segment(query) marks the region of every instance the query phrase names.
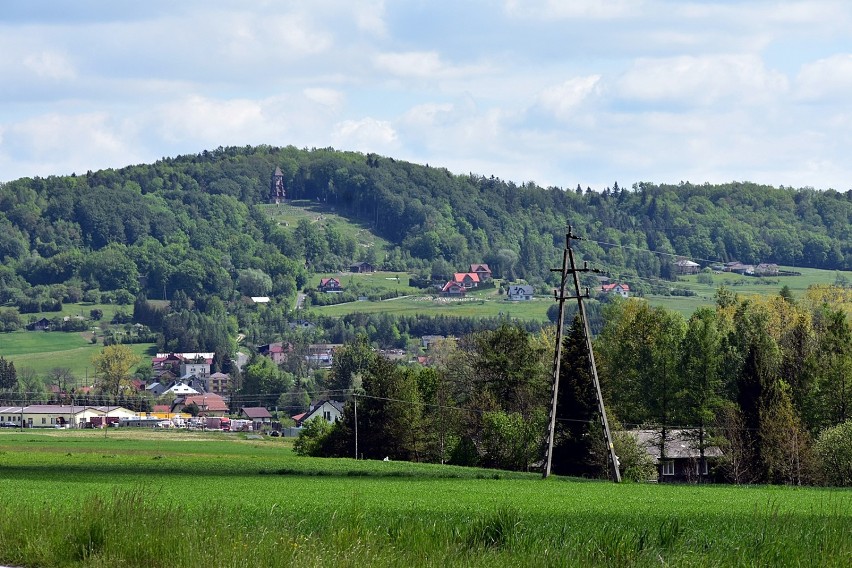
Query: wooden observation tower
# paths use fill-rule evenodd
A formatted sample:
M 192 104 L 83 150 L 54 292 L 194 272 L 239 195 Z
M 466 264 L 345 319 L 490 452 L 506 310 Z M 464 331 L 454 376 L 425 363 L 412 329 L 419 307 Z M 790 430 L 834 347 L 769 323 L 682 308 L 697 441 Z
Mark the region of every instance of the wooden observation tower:
M 271 179 L 270 187 L 269 202 L 275 204 L 279 204 L 286 199 L 286 192 L 284 184 L 284 176 L 280 168 L 281 167 L 276 167 Z

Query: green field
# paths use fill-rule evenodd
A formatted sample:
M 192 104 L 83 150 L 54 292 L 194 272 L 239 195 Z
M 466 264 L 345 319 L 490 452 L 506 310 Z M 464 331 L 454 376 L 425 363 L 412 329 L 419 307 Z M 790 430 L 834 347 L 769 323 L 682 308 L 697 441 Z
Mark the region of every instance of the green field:
M 798 276 L 775 276 L 760 278 L 729 273 L 712 274 L 713 284 L 700 284 L 697 275 L 681 276 L 677 282 L 670 283 L 657 280 L 654 282 L 694 291 L 697 296 L 671 296 L 651 295 L 645 296 L 651 305 L 663 307 L 680 312 L 687 317 L 700 306 L 712 306 L 715 302 L 715 294 L 718 287 L 723 285 L 735 293 L 743 295 L 777 295 L 784 286 L 788 286 L 794 298 L 802 298 L 810 285 L 833 285 L 839 273 L 852 282 L 852 272 L 842 272 L 805 268 L 779 267 L 783 270 L 799 272 Z
M 54 312 L 42 312 L 21 314 L 22 321 L 27 322 L 37 320 L 43 318 L 52 319 L 56 317 L 73 316 L 82 316 L 89 320 L 91 310 L 100 309 L 103 313 L 101 321 L 105 323 L 110 321 L 118 311 L 129 314 L 133 314 L 133 305 L 124 305 L 81 302 L 74 304 L 62 304 L 62 311 Z
M 92 358 L 104 347 L 100 344 L 91 344 L 87 334 L 72 332 L 34 332 L 20 331 L 9 333 L 0 333 L 0 355 L 14 363 L 18 372 L 26 368 L 33 369 L 39 376 L 43 376 L 52 369 L 58 367 L 68 367 L 82 386 L 88 376 L 90 381 L 93 374 Z M 135 344 L 130 346 L 133 351 L 144 358 L 150 358 L 155 348 L 154 344 Z
M 0 563 L 31 566 L 321 566 L 763 566 L 846 566 L 852 554 L 852 491 L 778 487 L 687 486 L 593 482 L 469 468 L 408 463 L 295 457 L 282 439 L 250 439 L 244 435 L 130 431 L 121 429 L 106 432 L 78 431 L 0 432 Z

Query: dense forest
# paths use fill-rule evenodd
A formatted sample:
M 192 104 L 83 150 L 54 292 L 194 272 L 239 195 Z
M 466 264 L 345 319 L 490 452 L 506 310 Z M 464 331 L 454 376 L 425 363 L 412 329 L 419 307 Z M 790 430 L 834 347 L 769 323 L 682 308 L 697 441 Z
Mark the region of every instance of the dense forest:
M 288 198 L 317 201 L 334 206 L 339 213 L 370 226 L 373 232 L 392 242 L 393 248 L 378 264 L 393 270 L 428 271 L 436 261 L 459 265 L 486 261 L 499 277 L 519 277 L 536 284 L 551 280 L 550 267 L 557 265 L 566 227 L 570 224 L 587 239 L 580 247 L 581 257 L 614 271 L 648 277 L 672 278 L 674 254 L 705 261 L 772 262 L 785 265 L 852 270 L 852 194 L 737 183 L 713 185 L 635 183 L 631 188 L 541 188 L 530 182 L 521 185 L 482 175 L 454 175 L 445 169 L 418 165 L 370 154 L 262 146 L 224 149 L 162 160 L 152 164 L 66 176 L 20 179 L 0 185 L 0 303 L 36 307 L 61 299 L 76 299 L 87 291 L 144 293 L 148 298 L 171 298 L 179 289 L 193 300 L 211 295 L 229 302 L 236 293 L 267 289 L 276 296 L 291 296 L 303 286 L 310 271 L 335 270 L 368 254 L 334 232 L 326 233 L 308 224 L 294 228 L 277 227 L 258 205 L 267 203 L 272 172 L 281 167 Z M 648 255 L 645 249 L 667 254 Z

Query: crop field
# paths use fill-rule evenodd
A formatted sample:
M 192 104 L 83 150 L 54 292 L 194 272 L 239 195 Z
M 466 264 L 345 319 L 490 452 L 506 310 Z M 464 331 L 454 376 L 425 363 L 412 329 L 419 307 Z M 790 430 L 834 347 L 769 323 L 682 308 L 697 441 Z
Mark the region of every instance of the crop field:
M 14 363 L 18 371 L 27 368 L 33 369 L 39 376 L 43 376 L 55 367 L 68 367 L 82 386 L 86 376 L 91 377 L 93 373 L 92 358 L 104 347 L 100 344 L 91 344 L 85 334 L 73 332 L 20 332 L 0 333 L 0 355 Z M 153 344 L 135 344 L 130 346 L 133 351 L 144 358 L 152 356 Z
M 463 566 L 756 566 L 847 566 L 852 554 L 852 491 L 775 487 L 686 486 L 612 483 L 553 477 L 544 481 L 534 474 L 396 462 L 301 458 L 292 454 L 288 440 L 225 434 L 112 430 L 0 432 L 0 563 L 24 566 Z

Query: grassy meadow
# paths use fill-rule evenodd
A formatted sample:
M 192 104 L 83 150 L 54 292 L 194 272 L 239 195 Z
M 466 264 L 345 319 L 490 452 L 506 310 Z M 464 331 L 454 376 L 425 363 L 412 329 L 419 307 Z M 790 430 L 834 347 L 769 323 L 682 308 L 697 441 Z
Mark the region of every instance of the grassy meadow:
M 261 205 L 264 211 L 280 226 L 286 229 L 295 230 L 300 220 L 305 220 L 323 227 L 333 225 L 340 231 L 341 236 L 353 238 L 360 247 L 374 247 L 376 251 L 376 258 L 383 258 L 385 253 L 390 247 L 387 241 L 373 234 L 369 227 L 360 225 L 336 213 L 334 207 L 321 203 L 308 200 L 289 200 L 279 205 Z
M 17 371 L 27 368 L 33 369 L 39 376 L 44 376 L 52 369 L 58 367 L 68 367 L 82 385 L 85 381 L 85 377 L 93 375 L 92 359 L 103 347 L 100 343 L 92 344 L 87 333 L 67 332 L 37 332 L 20 331 L 8 333 L 0 333 L 0 356 L 14 363 Z M 143 358 L 152 356 L 155 349 L 154 344 L 134 344 L 129 346 L 132 350 Z
M 545 481 L 532 474 L 411 463 L 302 458 L 292 455 L 289 440 L 251 438 L 244 435 L 118 430 L 92 431 L 0 432 L 0 563 L 24 566 L 326 566 L 645 566 L 658 565 L 695 566 L 846 566 L 852 554 L 852 495 L 850 491 L 809 488 L 615 484 L 553 477 Z

